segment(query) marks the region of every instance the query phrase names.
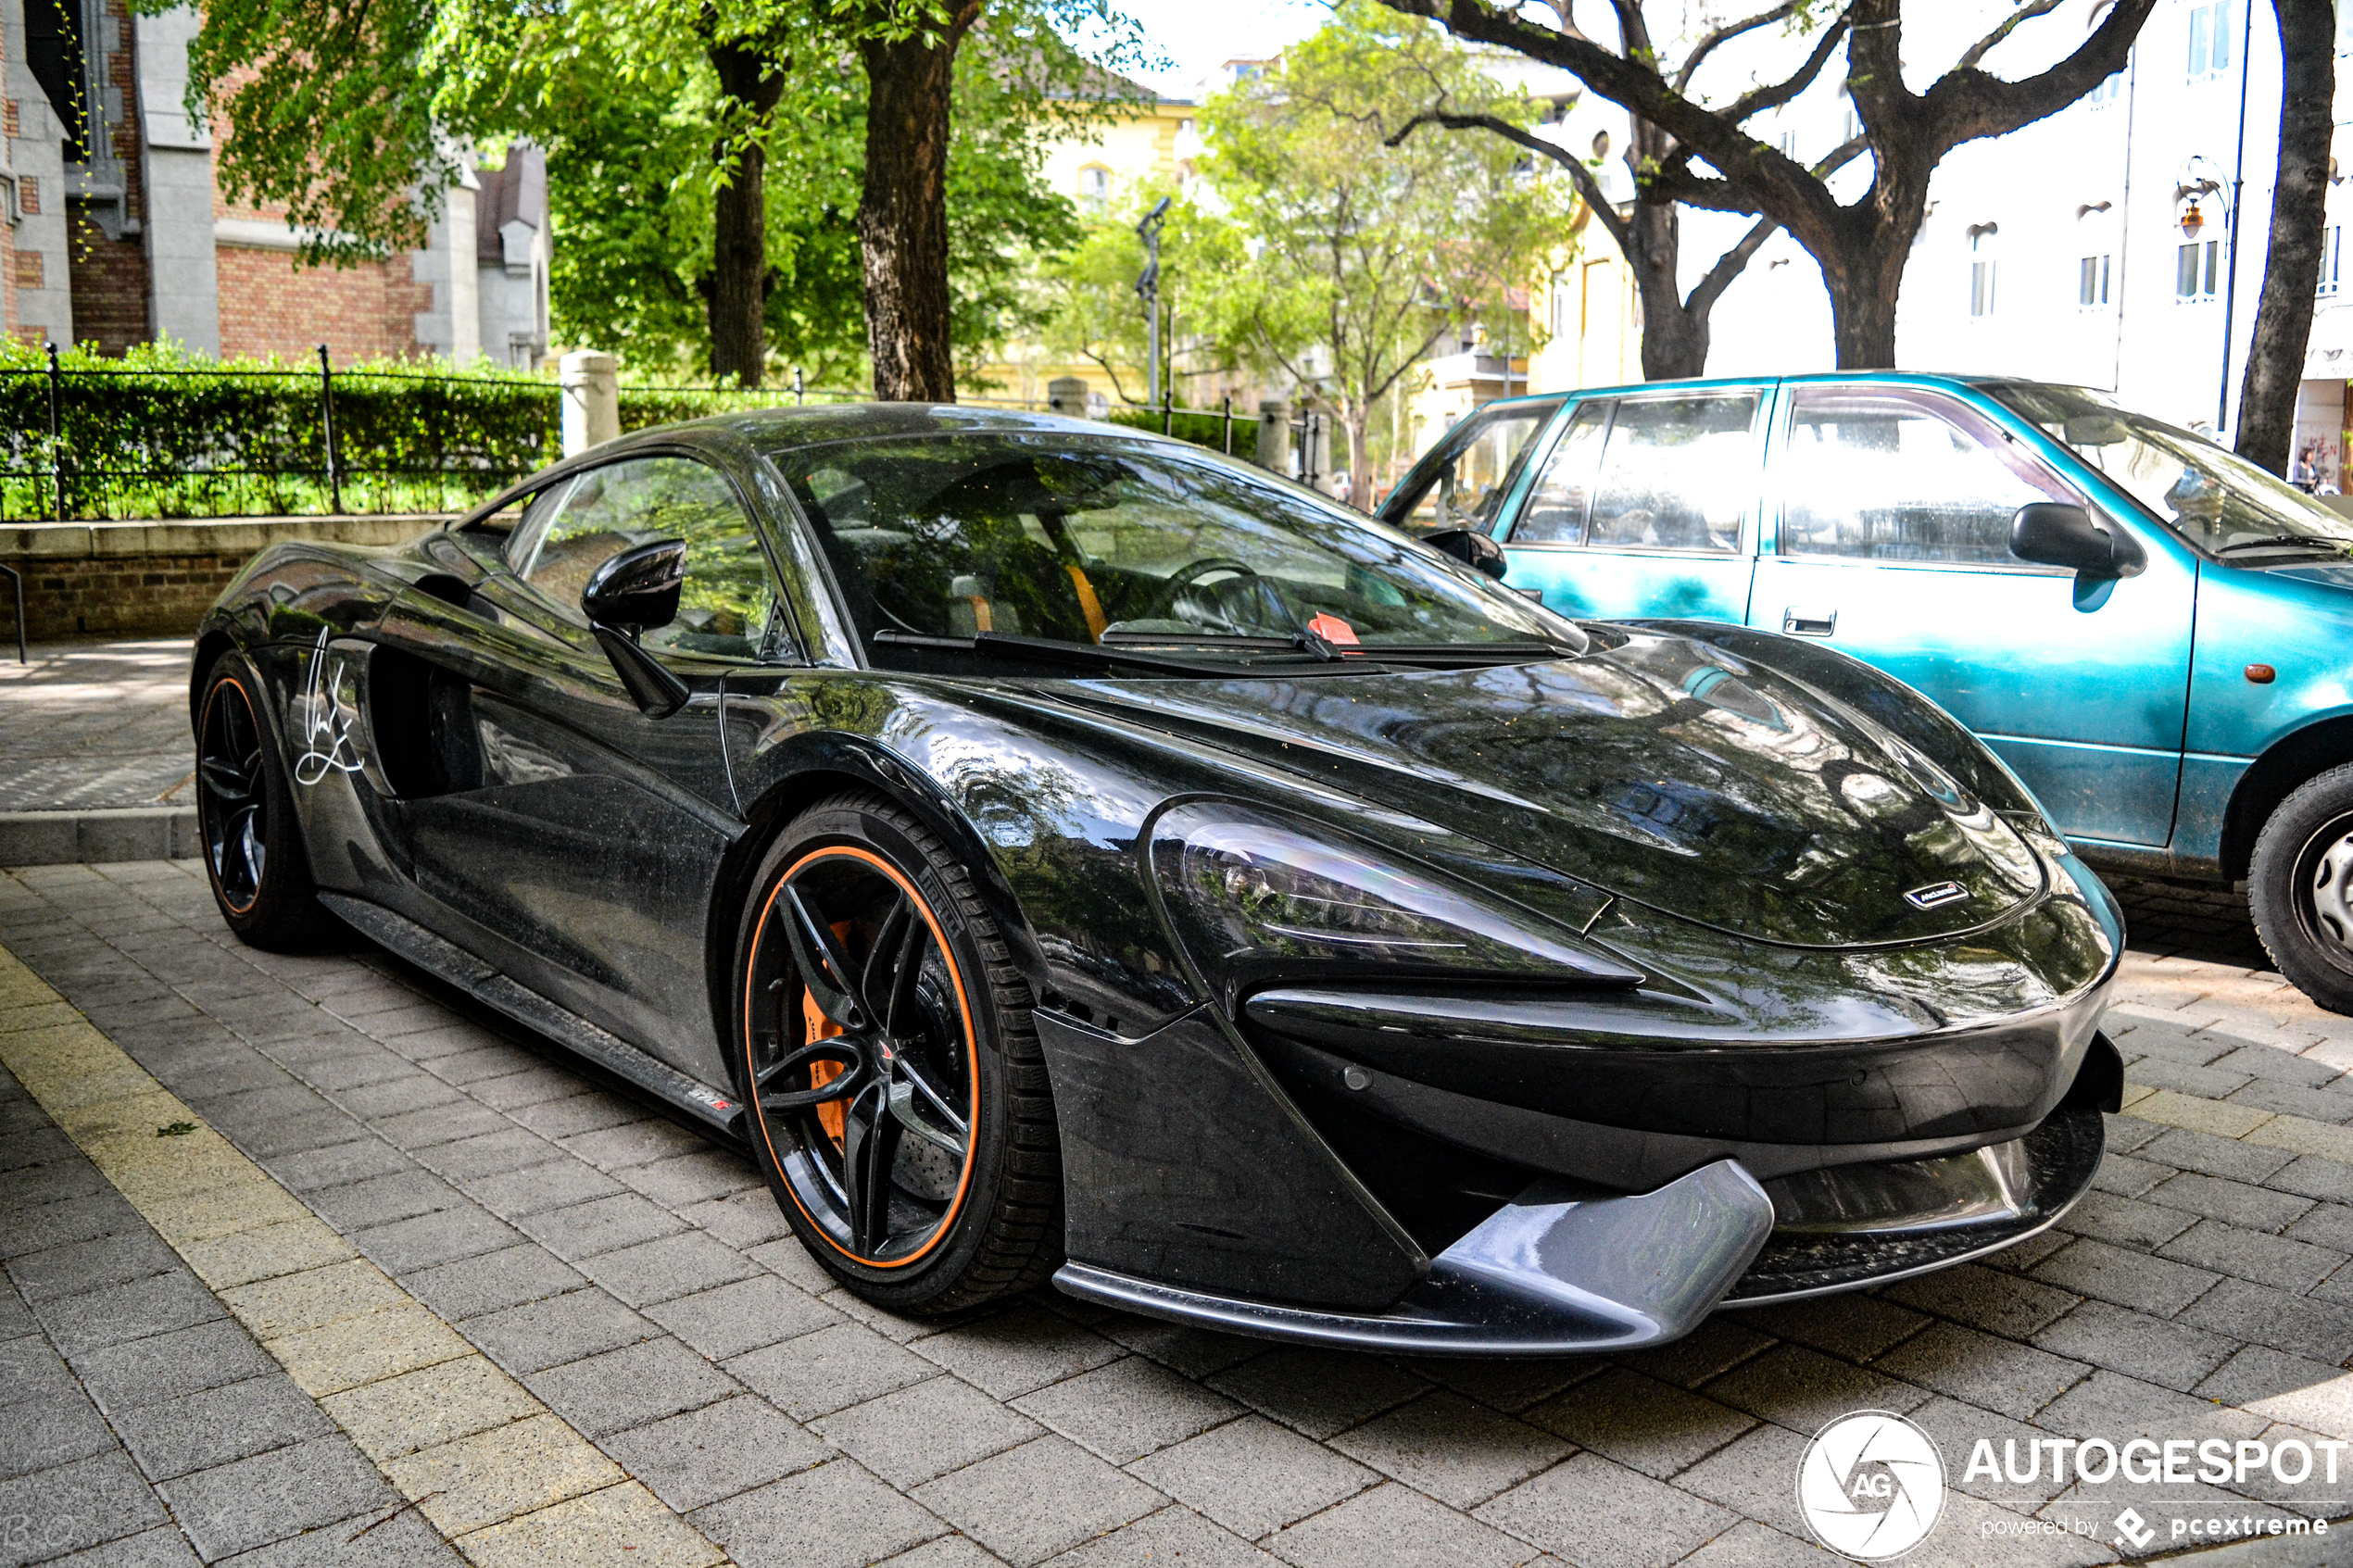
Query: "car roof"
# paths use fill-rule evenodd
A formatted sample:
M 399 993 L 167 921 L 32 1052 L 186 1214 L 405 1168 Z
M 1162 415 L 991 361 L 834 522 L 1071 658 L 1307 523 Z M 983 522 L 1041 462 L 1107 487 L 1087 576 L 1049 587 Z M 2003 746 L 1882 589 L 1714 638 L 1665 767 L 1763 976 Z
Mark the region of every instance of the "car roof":
M 1798 384 L 1829 382 L 1881 382 L 1893 384 L 1997 385 L 2021 382 L 2024 378 L 1988 374 L 1892 370 L 1817 371 L 1792 375 L 1767 374 L 1682 379 L 1579 388 L 1567 392 L 1538 395 L 1587 397 L 1655 392 L 1665 389 L 1685 388 L 1702 390 L 1722 387 L 1747 387 L 1774 383 Z
M 728 412 L 635 432 L 613 446 L 708 436 L 736 439 L 766 454 L 843 440 L 927 434 L 965 434 L 984 432 L 1055 433 L 1101 436 L 1112 433 L 1156 443 L 1165 439 L 1154 432 L 1028 410 L 934 403 L 862 402 L 768 408 Z

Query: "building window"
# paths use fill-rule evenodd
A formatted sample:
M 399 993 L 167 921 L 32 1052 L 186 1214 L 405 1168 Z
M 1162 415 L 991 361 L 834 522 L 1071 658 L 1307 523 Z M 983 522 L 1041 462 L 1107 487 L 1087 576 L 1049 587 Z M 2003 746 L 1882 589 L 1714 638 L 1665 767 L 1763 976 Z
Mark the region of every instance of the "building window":
M 2189 13 L 2187 77 L 2194 82 L 2226 71 L 2233 64 L 2232 11 L 2233 0 L 2214 0 L 2210 3 L 2194 6 Z
M 2221 245 L 2218 239 L 2180 245 L 2177 253 L 2177 298 L 2183 300 L 2210 300 L 2216 296 L 2221 278 Z
M 1108 205 L 1110 178 L 1108 169 L 1101 166 L 1088 166 L 1079 172 L 1079 197 L 1082 207 L 1089 213 L 1101 214 Z
M 2105 79 L 2089 93 L 2083 101 L 2090 108 L 2098 109 L 2112 105 L 2120 100 L 2122 89 L 2123 74 L 2120 70 Z
M 1778 149 L 1783 157 L 1795 160 L 1797 157 L 1797 136 L 1794 131 L 1785 129 L 1779 133 L 1777 142 Z
M 1969 313 L 1972 318 L 1985 318 L 1994 315 L 1995 305 L 1996 259 L 1994 255 L 1996 226 L 1989 224 L 1971 229 L 1969 235 L 1970 262 L 1969 280 Z
M 2343 225 L 2330 225 L 2325 232 L 2322 260 L 2316 293 L 2322 296 L 2332 296 L 2338 292 L 2342 258 Z
M 81 164 L 89 160 L 89 141 L 86 60 L 80 30 L 80 6 L 76 0 L 25 0 L 26 63 L 63 128 L 65 161 Z
M 2105 307 L 2110 301 L 2111 256 L 2106 254 L 2081 257 L 2079 270 L 2079 307 L 2088 309 Z

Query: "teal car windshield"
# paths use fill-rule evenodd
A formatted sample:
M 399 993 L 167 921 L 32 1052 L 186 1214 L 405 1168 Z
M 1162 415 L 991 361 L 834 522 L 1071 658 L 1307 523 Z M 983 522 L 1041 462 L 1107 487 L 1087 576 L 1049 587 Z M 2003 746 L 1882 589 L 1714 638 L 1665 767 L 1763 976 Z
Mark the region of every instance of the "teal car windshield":
M 2353 554 L 2353 521 L 2246 460 L 2193 433 L 2120 408 L 2093 391 L 2040 384 L 2012 383 L 1986 388 L 1992 395 L 2069 447 L 2193 546 L 2216 558 L 2245 554 Z

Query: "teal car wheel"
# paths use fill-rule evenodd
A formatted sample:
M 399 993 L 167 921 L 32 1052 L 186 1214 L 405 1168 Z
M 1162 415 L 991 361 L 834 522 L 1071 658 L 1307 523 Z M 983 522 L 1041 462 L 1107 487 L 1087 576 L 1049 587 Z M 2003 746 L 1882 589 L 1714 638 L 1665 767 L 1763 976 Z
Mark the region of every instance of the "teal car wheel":
M 2250 869 L 2250 903 L 2259 932 L 2283 975 L 2320 1004 L 2334 1011 L 2353 1014 L 2353 764 L 2321 774 L 2286 797 L 2264 826 Z

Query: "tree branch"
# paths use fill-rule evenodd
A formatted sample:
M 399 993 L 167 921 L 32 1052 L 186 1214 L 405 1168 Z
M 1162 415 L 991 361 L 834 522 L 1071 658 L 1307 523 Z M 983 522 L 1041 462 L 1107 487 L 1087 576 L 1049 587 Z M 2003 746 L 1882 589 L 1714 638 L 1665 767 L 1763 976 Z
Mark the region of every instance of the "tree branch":
M 1398 147 L 1414 130 L 1423 124 L 1435 124 L 1449 130 L 1485 129 L 1549 158 L 1567 169 L 1580 194 L 1621 250 L 1630 252 L 1630 230 L 1603 190 L 1592 169 L 1571 151 L 1496 116 L 1480 113 L 1456 115 L 1432 108 L 1414 115 L 1398 132 L 1384 140 L 1384 146 Z
M 1767 238 L 1780 226 L 1769 217 L 1761 220 L 1702 277 L 1684 302 L 1687 309 L 1695 317 L 1705 316 L 1725 291 L 1745 269 Z M 1814 166 L 1812 171 L 1818 178 L 1829 175 L 1868 148 L 1868 137 L 1858 136 L 1848 141 Z
M 1729 123 L 1737 124 L 1763 111 L 1788 103 L 1811 85 L 1847 32 L 1848 19 L 1843 14 L 1823 30 L 1823 35 L 1798 71 L 1775 86 L 1755 89 L 1735 100 L 1718 111 Z
M 2001 80 L 1970 64 L 1945 73 L 1923 96 L 1939 151 L 1966 141 L 2005 134 L 2045 117 L 2076 101 L 2124 66 L 2132 45 L 2157 0 L 2115 0 L 2102 22 L 2076 51 L 2044 72 L 2015 82 Z
M 1718 47 L 1760 27 L 1786 19 L 1797 10 L 1802 0 L 1785 0 L 1784 4 L 1743 20 L 1721 26 L 1704 35 L 1695 43 L 1681 67 L 1671 79 L 1671 84 L 1678 93 L 1687 94 L 1692 78 L 1703 60 Z
M 1963 53 L 1957 63 L 1957 68 L 1975 68 L 1989 51 L 2008 37 L 2022 22 L 2049 13 L 2058 8 L 2065 0 L 2032 0 L 2015 11 L 1998 26 Z

